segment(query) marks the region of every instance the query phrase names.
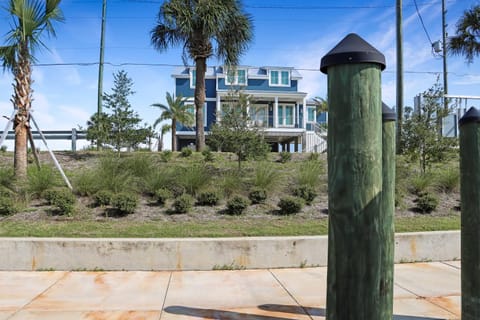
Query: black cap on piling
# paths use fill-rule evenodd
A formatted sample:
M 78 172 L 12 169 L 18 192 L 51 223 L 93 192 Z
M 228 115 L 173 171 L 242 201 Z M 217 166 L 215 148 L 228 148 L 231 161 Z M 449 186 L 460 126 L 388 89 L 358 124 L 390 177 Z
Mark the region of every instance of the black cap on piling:
M 396 113 L 393 108 L 388 107 L 383 101 L 382 103 L 382 120 L 383 122 L 396 121 Z
M 459 125 L 461 126 L 468 123 L 475 122 L 480 122 L 480 111 L 473 107 L 471 107 L 463 116 L 459 121 Z
M 326 74 L 329 66 L 342 64 L 375 63 L 379 64 L 382 70 L 386 68 L 385 56 L 358 35 L 353 33 L 349 34 L 321 59 L 320 71 Z

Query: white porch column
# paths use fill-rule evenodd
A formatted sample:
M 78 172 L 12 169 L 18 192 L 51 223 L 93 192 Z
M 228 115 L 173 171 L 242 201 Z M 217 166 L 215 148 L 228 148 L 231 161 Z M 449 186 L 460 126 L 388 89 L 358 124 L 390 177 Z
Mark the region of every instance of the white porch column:
M 307 125 L 306 127 L 308 117 L 307 110 L 307 100 L 305 97 L 303 100 L 303 128 L 306 129 L 307 129 Z
M 221 119 L 221 98 L 219 94 L 217 92 L 216 105 L 216 122 L 219 123 L 220 123 Z
M 300 114 L 299 116 L 300 112 L 299 113 L 300 105 L 300 104 L 297 100 L 295 108 L 295 113 L 294 126 L 295 124 L 297 128 L 300 128 Z
M 278 98 L 276 95 L 274 102 L 273 119 L 273 127 L 276 128 L 278 127 Z

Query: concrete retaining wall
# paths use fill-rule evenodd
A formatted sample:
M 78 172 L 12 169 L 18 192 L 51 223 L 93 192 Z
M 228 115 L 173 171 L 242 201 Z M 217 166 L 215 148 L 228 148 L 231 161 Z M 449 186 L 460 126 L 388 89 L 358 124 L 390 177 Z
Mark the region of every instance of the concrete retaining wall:
M 163 239 L 108 239 L 56 238 L 0 238 L 0 270 L 92 270 L 96 269 L 109 270 L 205 270 L 233 268 L 277 268 L 315 266 L 326 266 L 328 242 L 327 236 L 309 236 L 305 237 L 273 237 L 225 238 Z M 460 231 L 455 231 L 441 232 L 405 233 L 395 235 L 395 262 L 456 260 L 460 258 Z

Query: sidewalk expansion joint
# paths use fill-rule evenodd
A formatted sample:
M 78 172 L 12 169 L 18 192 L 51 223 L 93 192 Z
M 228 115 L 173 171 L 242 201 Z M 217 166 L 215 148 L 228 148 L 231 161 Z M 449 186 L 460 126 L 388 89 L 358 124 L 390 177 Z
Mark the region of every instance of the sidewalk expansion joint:
M 165 293 L 165 294 L 162 306 L 160 311 L 160 315 L 158 319 L 159 320 L 162 318 L 163 312 L 165 307 L 166 301 L 168 295 L 169 289 L 173 275 L 173 272 L 170 272 L 170 274 L 167 286 Z
M 278 283 L 287 293 L 293 300 L 303 311 L 311 320 L 315 320 L 313 318 L 307 310 L 306 307 L 299 303 L 299 302 L 293 295 L 284 285 L 275 275 L 271 270 L 272 269 L 268 269 L 268 271 L 272 276 Z
M 70 272 L 71 274 L 71 271 L 65 271 L 63 276 L 62 276 L 52 283 L 52 284 L 35 296 L 30 300 L 22 306 L 18 308 L 15 312 L 5 319 L 7 320 L 12 318 L 16 315 L 22 310 L 34 301 L 39 297 L 45 293 L 62 280 L 66 277 L 67 277 Z

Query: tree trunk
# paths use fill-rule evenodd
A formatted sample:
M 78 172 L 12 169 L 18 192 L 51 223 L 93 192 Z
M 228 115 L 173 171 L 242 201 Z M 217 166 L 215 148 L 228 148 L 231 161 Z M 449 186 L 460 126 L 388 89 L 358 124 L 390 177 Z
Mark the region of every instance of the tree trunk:
M 205 84 L 206 62 L 206 57 L 199 57 L 195 59 L 196 67 L 196 72 L 195 95 L 196 121 L 196 151 L 202 151 L 205 146 L 205 139 L 203 118 L 204 118 L 203 112 L 203 108 L 205 101 L 206 97 L 205 92 Z
M 27 181 L 27 144 L 29 120 L 29 112 L 31 104 L 31 82 L 31 66 L 28 57 L 28 47 L 26 42 L 19 51 L 18 63 L 14 69 L 15 80 L 13 102 L 17 110 L 14 121 L 15 140 L 14 159 L 14 169 L 15 179 L 20 183 Z
M 174 119 L 172 119 L 172 128 L 171 126 L 172 134 L 172 151 L 177 151 L 177 147 L 176 130 L 176 120 Z

